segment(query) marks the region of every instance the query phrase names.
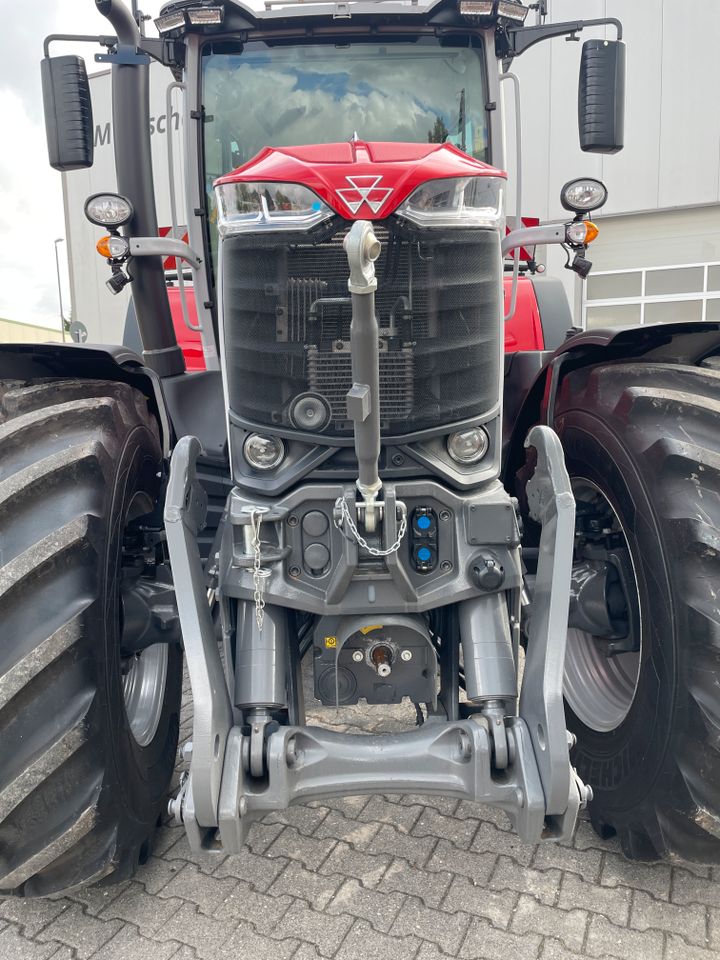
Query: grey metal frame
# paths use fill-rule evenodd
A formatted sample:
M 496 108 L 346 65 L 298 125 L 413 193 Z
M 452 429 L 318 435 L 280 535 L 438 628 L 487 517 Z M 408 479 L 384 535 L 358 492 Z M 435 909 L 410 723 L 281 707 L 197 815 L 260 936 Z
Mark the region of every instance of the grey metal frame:
M 301 575 L 294 579 L 286 576 L 285 565 L 291 566 L 299 555 L 299 526 L 288 525 L 287 519 L 304 507 L 320 510 L 330 517 L 338 497 L 344 498 L 353 518 L 357 523 L 356 490 L 354 483 L 308 483 L 295 488 L 282 498 L 265 502 L 271 509 L 263 520 L 265 526 L 277 525 L 278 548 L 264 555 L 264 564 L 272 571 L 264 586 L 266 602 L 323 615 L 362 615 L 373 609 L 384 613 L 423 612 L 479 595 L 473 576 L 473 560 L 483 548 L 491 548 L 505 569 L 504 589 L 520 588 L 522 580 L 519 552 L 520 535 L 512 502 L 498 480 L 470 493 L 456 493 L 431 480 L 384 482 L 385 519 L 382 545 L 387 549 L 397 536 L 396 502 L 432 501 L 443 505 L 451 516 L 440 526 L 453 567 L 446 572 L 439 568 L 432 574 L 423 576 L 409 572 L 396 554 L 385 558 L 387 573 L 370 581 L 353 579 L 358 563 L 358 545 L 332 527 L 331 568 L 324 577 L 312 578 Z M 236 487 L 229 498 L 218 567 L 224 594 L 249 601 L 254 593 L 250 558 L 244 555 L 243 530 L 249 523 L 248 508 L 260 501 Z
M 201 450 L 199 441 L 193 437 L 183 437 L 174 449 L 164 512 L 164 520 L 184 643 L 185 655 L 191 682 L 194 709 L 193 732 L 193 774 L 195 782 L 193 797 L 197 819 L 203 823 L 212 822 L 216 819 L 226 743 L 234 718 L 209 606 L 204 572 L 197 541 L 197 534 L 204 524 L 207 508 L 207 495 L 196 477 L 196 463 Z
M 195 476 L 195 462 L 201 448 L 196 438 L 184 438 L 173 452 L 165 515 L 195 709 L 190 769 L 169 809 L 185 825 L 192 848 L 237 854 L 242 846 L 250 823 L 265 812 L 312 799 L 370 792 L 431 792 L 489 803 L 504 809 L 527 842 L 571 836 L 578 812 L 592 795 L 571 768 L 562 711 L 561 683 L 569 589 L 569 569 L 574 533 L 574 504 L 558 438 L 549 427 L 535 427 L 527 440 L 537 451 L 537 466 L 530 490 L 533 515 L 543 524 L 531 634 L 532 647 L 520 694 L 519 716 L 505 719 L 509 763 L 501 774 L 494 771 L 488 717 L 478 716 L 465 721 L 430 720 L 419 730 L 389 737 L 339 735 L 310 727 L 282 726 L 267 737 L 267 777 L 259 785 L 244 774 L 251 738 L 236 723 L 207 604 L 205 581 L 195 539 L 206 506 Z
M 180 240 L 167 237 L 133 237 L 129 239 L 130 249 L 130 256 L 135 257 L 174 257 L 184 260 L 189 263 L 196 274 L 202 266 L 203 260 L 189 245 Z

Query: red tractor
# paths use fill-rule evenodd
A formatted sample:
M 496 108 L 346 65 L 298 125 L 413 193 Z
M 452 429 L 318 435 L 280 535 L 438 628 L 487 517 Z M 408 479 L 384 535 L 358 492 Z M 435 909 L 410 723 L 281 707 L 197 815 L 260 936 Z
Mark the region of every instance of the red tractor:
M 572 270 L 588 275 L 587 245 L 596 231 L 586 216 L 607 197 L 598 181 L 577 180 L 562 189 L 567 223 L 507 231 L 502 95 L 512 61 L 535 43 L 608 25 L 618 40 L 588 40 L 582 49 L 579 108 L 581 146 L 612 154 L 622 146 L 625 49 L 618 21 L 549 23 L 515 0 L 268 2 L 260 13 L 235 0 L 180 0 L 163 8 L 154 40 L 120 0 L 95 0 L 110 28 L 97 59 L 112 64 L 117 191 L 88 198 L 85 214 L 102 228 L 112 290 L 130 284 L 143 355 L 122 346 L 8 345 L 0 349 L 0 753 L 0 891 L 30 897 L 126 876 L 148 856 L 175 766 L 183 658 L 193 687 L 194 722 L 180 789 L 169 805 L 195 850 L 241 854 L 249 823 L 268 812 L 313 799 L 356 793 L 437 793 L 497 806 L 528 843 L 569 837 L 584 806 L 601 835 L 618 834 L 628 857 L 720 861 L 720 451 L 720 327 L 714 323 L 567 332 L 567 312 L 542 310 L 544 331 L 515 329 L 515 352 L 505 353 L 506 329 L 522 292 L 517 253 L 509 297 L 503 298 L 504 255 L 538 243 L 563 244 Z M 152 58 L 166 64 L 183 90 L 189 242 L 158 236 L 150 160 L 147 67 Z M 82 59 L 48 54 L 42 64 L 50 164 L 67 171 L 92 164 L 91 103 Z M 402 735 L 349 735 L 306 724 L 300 677 L 303 660 L 312 668 L 315 699 L 324 705 L 413 703 L 418 726 Z M 162 263 L 169 255 L 189 265 L 206 369 L 189 373 L 176 338 Z

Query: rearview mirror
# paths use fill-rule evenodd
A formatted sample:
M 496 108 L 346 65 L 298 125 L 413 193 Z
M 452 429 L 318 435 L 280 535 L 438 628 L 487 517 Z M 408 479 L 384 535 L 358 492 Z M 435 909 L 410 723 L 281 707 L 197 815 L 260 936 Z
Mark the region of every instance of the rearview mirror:
M 62 172 L 91 167 L 94 159 L 93 124 L 91 97 L 85 64 L 82 58 L 70 55 L 46 58 L 41 61 L 41 74 L 46 131 L 50 166 Z
M 625 85 L 626 69 L 626 49 L 623 41 L 589 40 L 583 44 L 580 70 L 579 93 L 579 128 L 581 149 L 586 152 L 612 154 L 619 152 L 624 146 Z

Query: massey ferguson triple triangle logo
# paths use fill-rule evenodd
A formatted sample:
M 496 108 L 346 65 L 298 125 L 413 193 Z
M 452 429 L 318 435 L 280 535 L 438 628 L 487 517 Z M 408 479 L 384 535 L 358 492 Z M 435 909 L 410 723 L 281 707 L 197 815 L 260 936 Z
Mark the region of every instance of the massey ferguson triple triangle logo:
M 378 213 L 393 191 L 392 188 L 379 187 L 383 176 L 368 175 L 364 176 L 344 177 L 351 186 L 337 191 L 342 198 L 344 202 L 353 214 L 357 213 L 364 201 L 373 213 Z

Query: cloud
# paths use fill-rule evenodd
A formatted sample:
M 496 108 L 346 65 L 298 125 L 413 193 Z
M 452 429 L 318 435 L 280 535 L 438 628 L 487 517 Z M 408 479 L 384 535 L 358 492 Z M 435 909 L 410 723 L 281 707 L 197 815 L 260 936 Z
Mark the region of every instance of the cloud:
M 462 90 L 466 92 L 467 121 L 473 120 L 480 144 L 485 120 L 482 72 L 477 54 L 467 49 L 430 49 L 390 50 L 381 44 L 365 46 L 351 53 L 330 48 L 274 51 L 271 66 L 265 52 L 229 58 L 221 54 L 211 58 L 207 76 L 205 102 L 208 113 L 218 118 L 207 130 L 225 143 L 237 142 L 235 164 L 251 159 L 264 145 L 283 146 L 348 139 L 355 131 L 361 139 L 425 142 L 439 116 L 452 134 L 457 133 Z

